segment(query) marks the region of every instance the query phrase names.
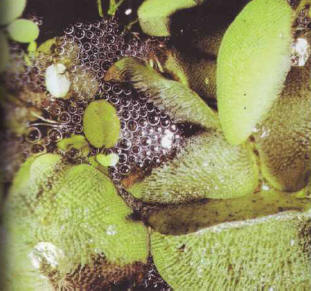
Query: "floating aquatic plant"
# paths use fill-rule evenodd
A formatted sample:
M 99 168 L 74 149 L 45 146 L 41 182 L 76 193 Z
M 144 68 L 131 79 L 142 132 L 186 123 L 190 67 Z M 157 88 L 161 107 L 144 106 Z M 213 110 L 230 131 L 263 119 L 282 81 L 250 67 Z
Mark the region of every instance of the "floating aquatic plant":
M 211 131 L 190 139 L 184 149 L 179 153 L 175 159 L 159 168 L 153 169 L 152 173 L 141 181 L 131 186 L 128 191 L 136 197 L 148 202 L 177 203 L 205 198 L 224 199 L 234 198 L 253 193 L 258 184 L 258 171 L 256 162 L 251 149 L 246 146 L 232 146 L 228 144 L 220 133 Z
M 111 104 L 104 100 L 96 101 L 89 104 L 85 111 L 83 118 L 84 133 L 89 142 L 94 146 L 99 148 L 103 146 L 107 148 L 114 146 L 117 142 L 119 138 L 120 132 L 120 121 L 117 115 L 116 110 Z
M 11 38 L 15 41 L 23 43 L 30 43 L 36 39 L 39 35 L 39 29 L 37 25 L 38 24 L 36 24 L 30 20 L 24 19 L 18 19 L 10 24 L 8 27 L 8 31 Z
M 121 267 L 137 262 L 146 262 L 148 253 L 147 248 L 147 231 L 141 223 L 131 221 L 127 216 L 132 212 L 117 194 L 115 187 L 105 175 L 88 165 L 66 166 L 60 163 L 60 156 L 48 154 L 34 158 L 30 158 L 22 167 L 18 173 L 11 189 L 5 217 L 5 228 L 9 233 L 6 246 L 10 255 L 15 253 L 19 255 L 17 262 L 11 262 L 5 272 L 10 287 L 23 286 L 21 280 L 29 281 L 29 275 L 39 276 L 31 283 L 35 284 L 40 278 L 39 274 L 48 277 L 53 272 L 57 272 L 60 280 L 57 284 L 61 284 L 61 280 L 68 274 L 74 272 L 78 267 L 92 264 L 93 257 L 104 256 L 107 261 Z M 48 249 L 42 249 L 37 255 L 39 244 L 45 244 Z M 20 237 L 15 236 L 16 232 L 24 232 Z M 19 220 L 23 218 L 23 225 Z
M 154 211 L 147 220 L 154 230 L 163 234 L 177 235 L 191 233 L 209 227 L 223 223 L 228 222 L 240 221 L 263 217 L 279 213 L 281 211 L 307 211 L 311 206 L 311 202 L 308 196 L 308 186 L 300 192 L 290 193 L 277 191 L 273 189 L 265 190 L 238 198 L 232 199 L 209 199 L 204 201 L 175 205 L 169 205 L 159 210 Z
M 37 47 L 38 27 L 27 19 L 16 19 L 23 14 L 26 1 L 0 0 L 0 12 L 4 4 L 8 12 L 0 32 L 0 43 L 3 48 L 0 57 L 1 80 L 6 88 L 1 91 L 6 130 L 22 148 L 10 147 L 28 158 L 17 173 L 8 194 L 1 226 L 5 237 L 0 242 L 6 251 L 1 269 L 5 290 L 96 290 L 138 288 L 149 289 L 167 287 L 161 277 L 175 290 L 238 289 L 311 289 L 310 210 L 310 132 L 310 0 L 294 1 L 279 0 L 199 1 L 177 1 L 145 0 L 137 11 L 139 23 L 126 26 L 145 33 L 130 32 L 120 25 L 128 13 L 135 14 L 125 1 L 111 0 L 108 7 L 101 6 L 107 2 L 97 1 L 98 13 L 103 19 L 89 23 L 76 23 L 66 28 L 63 35 L 53 37 Z M 158 275 L 149 258 L 149 244 Z M 27 56 L 23 49 L 27 47 L 13 42 L 28 43 Z M 13 64 L 9 67 L 5 64 L 10 57 Z M 141 220 L 149 226 L 149 235 Z
M 239 144 L 245 141 L 251 134 L 258 122 L 262 120 L 282 91 L 283 85 L 291 64 L 290 60 L 292 39 L 292 28 L 295 12 L 286 1 L 280 0 L 273 1 L 255 0 L 249 3 L 235 19 L 224 35 L 219 52 L 217 62 L 217 96 L 220 121 L 225 135 L 229 142 L 233 144 Z
M 26 6 L 26 0 L 17 0 L 13 2 L 14 1 L 8 0 L 1 0 L 0 5 L 0 25 L 5 25 L 9 24 L 21 16 Z

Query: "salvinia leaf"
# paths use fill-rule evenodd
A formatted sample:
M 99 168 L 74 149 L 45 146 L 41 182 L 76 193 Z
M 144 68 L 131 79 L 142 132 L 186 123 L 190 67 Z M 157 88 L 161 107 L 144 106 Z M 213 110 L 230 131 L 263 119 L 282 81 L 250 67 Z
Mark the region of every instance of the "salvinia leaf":
M 253 193 L 258 184 L 258 171 L 253 152 L 246 145 L 240 146 L 232 146 L 226 142 L 223 136 L 218 131 L 210 131 L 191 138 L 185 148 L 181 150 L 173 160 L 168 162 L 162 167 L 153 169 L 151 174 L 135 184 L 129 187 L 128 191 L 135 197 L 147 202 L 170 203 L 178 203 L 206 198 L 221 199 L 228 199 L 242 196 Z
M 166 79 L 151 68 L 142 64 L 137 60 L 133 58 L 123 58 L 112 66 L 109 70 L 106 76 L 106 80 L 113 79 L 121 81 L 130 81 L 138 91 L 149 93 L 149 100 L 161 109 L 163 109 L 177 122 L 189 122 L 201 125 L 202 127 L 209 128 L 219 128 L 219 122 L 217 116 L 199 96 L 193 91 L 184 85 L 178 82 Z
M 282 290 L 309 290 L 311 285 L 311 266 L 310 259 L 311 251 L 309 245 L 311 237 L 310 226 L 310 211 L 303 213 L 287 213 L 239 222 L 225 223 L 203 229 L 196 232 L 183 235 L 164 235 L 153 231 L 151 238 L 151 250 L 156 267 L 163 279 L 175 290 L 192 290 L 196 291 L 207 290 L 255 290 L 276 287 Z
M 225 135 L 228 141 L 233 144 L 239 144 L 245 141 L 250 135 L 258 122 L 262 120 L 282 91 L 285 79 L 290 67 L 290 57 L 292 37 L 292 27 L 294 19 L 294 11 L 286 1 L 280 0 L 271 1 L 261 0 L 253 0 L 246 5 L 227 30 L 224 36 L 219 50 L 217 63 L 217 92 L 219 115 L 221 124 Z

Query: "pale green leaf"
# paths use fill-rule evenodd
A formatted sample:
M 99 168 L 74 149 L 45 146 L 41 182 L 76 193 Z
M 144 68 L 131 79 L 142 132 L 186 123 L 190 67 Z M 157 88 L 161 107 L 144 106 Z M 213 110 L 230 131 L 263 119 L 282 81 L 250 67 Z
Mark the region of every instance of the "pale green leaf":
M 294 12 L 287 2 L 283 0 L 268 1 L 264 0 L 252 0 L 241 12 L 226 31 L 219 50 L 217 63 L 217 92 L 219 115 L 221 124 L 225 135 L 229 142 L 233 144 L 239 144 L 245 141 L 251 134 L 258 122 L 262 120 L 280 94 L 287 74 L 290 68 L 290 58 L 292 38 L 292 28 L 294 17 Z
M 24 19 L 18 19 L 11 23 L 8 27 L 8 31 L 11 38 L 15 41 L 23 43 L 29 43 L 37 39 L 39 35 L 39 30 L 38 25 L 30 20 Z
M 26 0 L 0 0 L 0 25 L 5 25 L 10 23 L 17 18 L 21 16 L 25 8 L 26 4 Z
M 106 155 L 102 154 L 96 155 L 96 159 L 99 164 L 105 167 L 111 166 L 115 166 L 118 162 L 119 158 L 117 154 L 113 153 L 112 154 Z
M 107 148 L 113 147 L 117 142 L 119 138 L 120 134 L 120 121 L 117 115 L 116 110 L 111 104 L 104 100 L 98 100 L 100 101 L 95 101 L 89 104 L 84 113 L 83 120 L 84 134 L 92 146 L 99 148 L 104 146 Z

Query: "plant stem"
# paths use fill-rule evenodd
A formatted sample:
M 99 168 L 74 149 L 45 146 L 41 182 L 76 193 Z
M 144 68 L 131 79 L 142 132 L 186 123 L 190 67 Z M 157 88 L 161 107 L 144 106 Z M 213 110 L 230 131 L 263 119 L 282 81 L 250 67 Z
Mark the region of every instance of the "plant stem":
M 100 17 L 104 17 L 102 6 L 102 0 L 97 0 L 98 12 Z

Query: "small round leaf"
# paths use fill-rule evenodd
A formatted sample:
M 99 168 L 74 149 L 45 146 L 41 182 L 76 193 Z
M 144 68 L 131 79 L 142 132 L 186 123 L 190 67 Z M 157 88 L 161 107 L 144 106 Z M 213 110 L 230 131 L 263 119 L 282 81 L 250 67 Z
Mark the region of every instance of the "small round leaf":
M 83 119 L 84 133 L 86 137 L 93 146 L 99 148 L 103 146 L 107 148 L 111 147 L 115 145 L 119 137 L 120 131 L 120 121 L 117 115 L 116 110 L 111 104 L 104 100 L 98 100 L 100 101 L 95 101 L 89 104 L 85 111 Z
M 8 27 L 8 31 L 11 38 L 15 41 L 23 43 L 29 43 L 33 41 L 37 38 L 39 34 L 39 30 L 38 25 L 31 21 L 26 19 L 18 19 L 11 23 Z

